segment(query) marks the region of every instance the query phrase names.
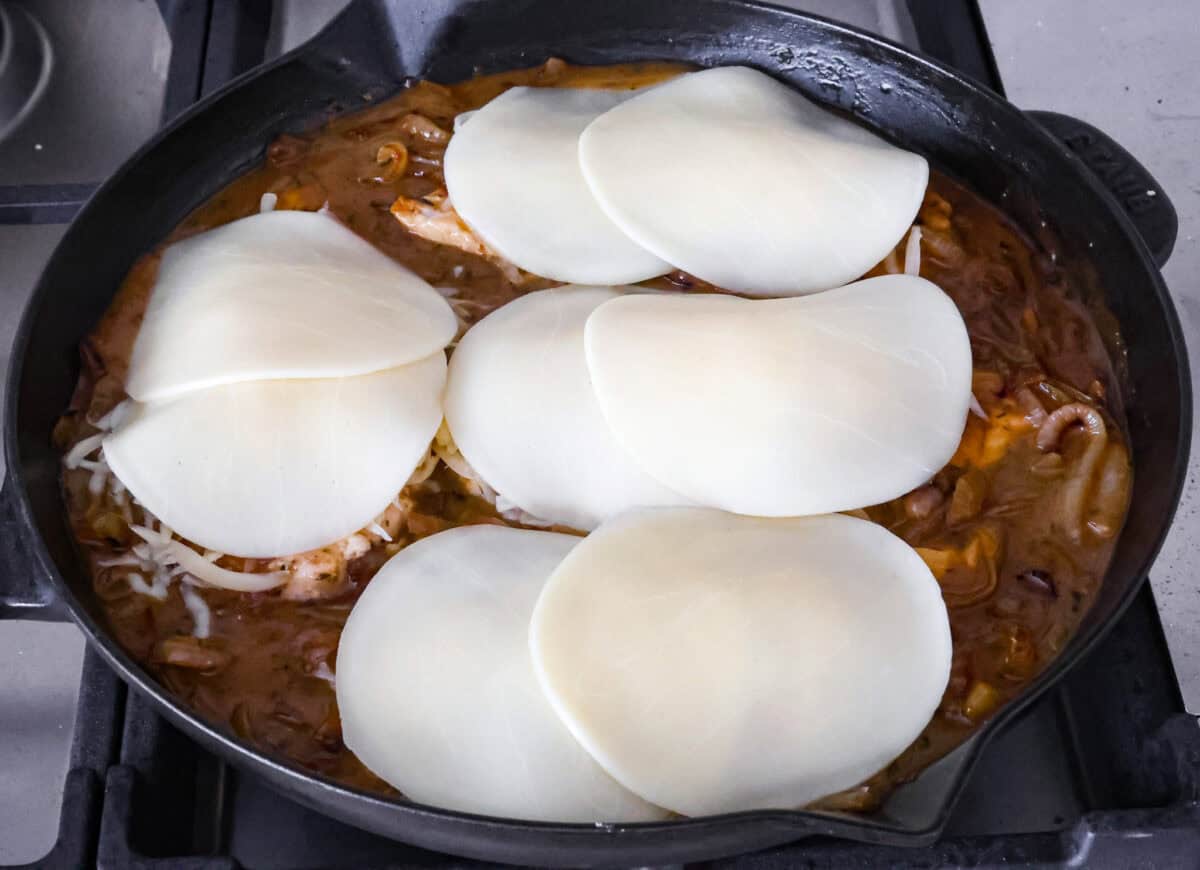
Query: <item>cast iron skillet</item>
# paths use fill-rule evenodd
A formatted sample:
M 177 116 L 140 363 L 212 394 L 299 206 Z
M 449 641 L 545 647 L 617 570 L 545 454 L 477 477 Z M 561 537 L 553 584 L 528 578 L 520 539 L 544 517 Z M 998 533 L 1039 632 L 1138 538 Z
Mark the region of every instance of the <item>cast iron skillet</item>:
M 433 849 L 504 861 L 545 864 L 670 864 L 747 851 L 819 833 L 901 845 L 924 844 L 936 838 L 985 743 L 1076 663 L 1131 602 L 1168 528 L 1185 472 L 1191 420 L 1188 372 L 1179 324 L 1158 270 L 1170 252 L 1175 234 L 1174 212 L 1160 188 L 1129 155 L 1099 132 L 1065 116 L 1021 112 L 985 88 L 900 46 L 835 23 L 747 0 L 495 0 L 359 0 L 312 42 L 199 103 L 156 136 L 100 188 L 70 227 L 46 268 L 18 329 L 8 383 L 4 436 L 8 475 L 2 497 L 7 615 L 70 615 L 123 679 L 151 699 L 168 720 L 216 754 L 263 777 L 294 799 L 354 825 Z M 67 527 L 59 485 L 60 459 L 49 436 L 77 381 L 79 342 L 97 321 L 133 260 L 161 240 L 188 212 L 263 157 L 265 145 L 281 132 L 308 128 L 329 116 L 394 92 L 410 76 L 446 81 L 539 63 L 553 54 L 581 64 L 676 58 L 704 65 L 749 64 L 773 74 L 819 102 L 852 114 L 999 204 L 1058 259 L 1077 286 L 1091 286 L 1117 316 L 1128 347 L 1129 429 L 1135 472 L 1132 508 L 1103 587 L 1077 636 L 1031 687 L 966 743 L 897 792 L 872 816 L 791 811 L 761 811 L 642 825 L 595 826 L 540 824 L 466 815 L 350 790 L 250 748 L 182 707 L 112 641 Z

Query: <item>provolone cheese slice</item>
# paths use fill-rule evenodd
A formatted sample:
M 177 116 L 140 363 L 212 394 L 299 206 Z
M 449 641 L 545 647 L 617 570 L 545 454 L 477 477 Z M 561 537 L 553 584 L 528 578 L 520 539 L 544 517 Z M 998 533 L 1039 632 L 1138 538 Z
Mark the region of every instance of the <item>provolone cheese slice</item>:
M 922 201 L 929 173 L 926 161 L 825 110 L 765 74 L 743 67 L 724 67 L 684 75 L 639 94 L 597 118 L 580 137 L 580 158 L 584 175 L 603 211 L 633 240 L 675 266 L 719 286 L 753 295 L 790 295 L 830 288 L 858 277 L 883 258 L 908 229 Z
M 578 157 L 578 138 L 583 129 L 598 116 L 629 97 L 630 91 L 518 87 L 508 90 L 471 115 L 469 124 L 458 125 L 445 153 L 444 170 L 449 196 L 460 217 L 493 249 L 524 270 L 559 281 L 616 285 L 643 280 L 669 271 L 670 266 L 631 240 L 600 210 L 581 174 Z
M 971 395 L 971 350 L 964 323 L 952 300 L 932 283 L 915 276 L 891 275 L 867 280 L 816 295 L 790 299 L 750 300 L 718 295 L 628 295 L 605 303 L 590 316 L 584 333 L 588 364 L 599 406 L 617 440 L 647 473 L 696 503 L 755 516 L 793 516 L 853 509 L 890 500 L 928 481 L 952 456 L 962 435 Z
M 491 526 L 459 527 L 421 540 L 398 553 L 375 575 L 352 611 L 341 636 L 336 669 L 336 689 L 345 743 L 367 767 L 417 802 L 486 815 L 563 822 L 633 821 L 661 818 L 665 813 L 630 794 L 599 768 L 559 721 L 536 682 L 528 644 L 528 619 L 548 575 L 580 539 L 572 536 Z
M 458 329 L 451 306 L 430 286 L 327 214 L 277 210 L 244 218 L 169 246 L 163 254 L 154 289 L 132 352 L 125 390 L 137 401 L 156 401 L 211 386 L 252 380 L 339 377 L 369 373 L 410 363 L 443 349 Z
M 794 808 L 863 781 L 903 751 L 928 724 L 948 683 L 952 637 L 937 583 L 915 550 L 879 525 L 841 515 L 782 519 L 747 518 L 703 508 L 636 510 L 605 523 L 566 557 L 547 583 L 531 620 L 531 646 L 542 687 L 573 734 L 614 778 L 648 801 L 689 816 L 764 808 Z
M 584 325 L 596 306 L 622 295 L 617 288 L 566 286 L 527 294 L 493 312 L 468 331 L 452 354 L 445 400 L 446 420 L 457 445 L 474 470 L 495 490 L 535 517 L 582 530 L 592 529 L 605 518 L 630 507 L 687 503 L 640 469 L 613 438 L 595 400 L 584 354 Z
M 440 396 L 445 382 L 445 357 L 441 351 L 410 365 L 350 378 L 245 382 L 194 392 L 172 401 L 137 406 L 103 443 L 103 454 L 114 474 L 147 509 L 186 539 L 208 549 L 243 557 L 272 558 L 326 546 L 364 527 L 386 508 L 424 457 L 441 420 Z

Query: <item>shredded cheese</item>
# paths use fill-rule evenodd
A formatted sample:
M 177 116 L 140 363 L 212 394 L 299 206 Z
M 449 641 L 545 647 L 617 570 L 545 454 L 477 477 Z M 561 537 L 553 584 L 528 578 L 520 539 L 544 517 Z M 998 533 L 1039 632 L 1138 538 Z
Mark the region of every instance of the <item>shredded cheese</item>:
M 125 576 L 127 581 L 133 591 L 157 600 L 161 601 L 166 599 L 171 578 L 167 575 L 159 572 L 155 572 L 152 584 L 147 584 L 144 578 L 136 572 L 131 572 Z
M 920 246 L 921 236 L 921 228 L 915 224 L 910 231 L 905 252 L 905 263 L 904 270 L 905 274 L 916 276 L 919 275 L 921 254 Z
M 119 403 L 115 406 L 106 414 L 96 421 L 95 426 L 105 432 L 111 431 L 121 424 L 129 412 L 132 408 L 132 400 L 127 399 Z
M 414 471 L 407 483 L 409 485 L 419 484 L 425 482 L 435 470 L 440 457 L 431 448 L 429 452 L 421 463 Z M 398 502 L 399 494 L 391 503 L 398 508 L 403 510 L 403 506 Z
M 120 424 L 131 408 L 130 400 L 125 400 L 114 407 L 93 424 L 102 431 L 82 439 L 70 449 L 63 459 L 64 464 L 68 470 L 82 469 L 92 472 L 88 484 L 88 492 L 96 498 L 103 493 L 108 482 L 112 481 L 114 501 L 123 507 L 125 488 L 113 475 L 103 456 L 93 460 L 87 458 L 102 447 L 107 433 Z
M 332 686 L 335 685 L 336 679 L 335 674 L 323 659 L 311 673 L 312 676 L 318 679 L 324 680 Z
M 455 473 L 466 480 L 474 492 L 480 497 L 492 503 L 496 502 L 496 493 L 474 470 L 459 451 L 444 421 L 436 434 L 432 448 L 435 454 Z
M 389 543 L 393 542 L 393 538 L 383 527 L 378 521 L 372 521 L 366 528 L 367 530 L 383 540 Z
M 364 555 L 371 550 L 371 543 L 367 537 L 360 533 L 356 533 L 343 540 L 340 544 L 342 555 L 345 560 L 351 561 Z
M 93 463 L 81 462 L 81 466 L 93 471 L 88 483 L 88 491 L 93 496 L 98 496 L 102 494 L 109 477 L 110 473 L 107 465 L 101 460 Z
M 101 446 L 106 434 L 102 432 L 82 439 L 64 456 L 64 463 L 67 468 L 73 470 L 79 468 L 84 460 Z
M 174 531 L 147 511 L 146 526 L 137 525 L 133 520 L 132 504 L 140 504 L 113 474 L 102 454 L 94 459 L 87 458 L 102 449 L 106 434 L 121 423 L 134 405 L 126 399 L 94 423 L 101 431 L 78 441 L 64 457 L 64 465 L 71 470 L 81 469 L 92 473 L 87 488 L 92 495 L 99 496 L 109 485 L 113 501 L 117 505 L 130 529 L 143 540 L 125 553 L 95 563 L 102 568 L 125 567 L 137 569 L 126 574 L 125 578 L 131 590 L 159 601 L 166 600 L 173 578 L 183 575 L 188 576 L 180 592 L 195 621 L 195 637 L 207 637 L 211 618 L 205 601 L 193 587 L 198 584 L 244 592 L 266 591 L 286 584 L 292 578 L 288 570 L 265 573 L 238 572 L 222 568 L 215 563 L 225 555 L 208 549 L 201 554 L 182 541 L 174 540 Z M 364 534 L 357 533 L 344 540 L 344 558 L 351 559 L 370 551 L 370 542 Z M 440 457 L 432 448 L 414 473 L 409 483 L 423 483 L 433 473 Z M 377 517 L 365 530 L 390 543 L 395 541 Z M 406 508 L 397 495 L 390 504 L 402 511 Z
M 154 561 L 159 564 L 177 566 L 177 573 L 186 573 L 210 586 L 245 592 L 261 592 L 281 586 L 289 580 L 289 573 L 282 571 L 263 573 L 236 572 L 219 567 L 183 543 L 172 538 L 172 533 L 163 525 L 158 533 L 144 526 L 132 525 L 131 529 L 149 545 L 149 549 Z
M 509 521 L 531 526 L 546 527 L 553 526 L 552 522 L 537 517 L 527 512 L 501 494 L 497 493 L 495 501 L 496 509 L 500 516 Z
M 95 562 L 98 567 L 105 568 L 124 566 L 134 566 L 142 568 L 148 568 L 143 559 L 131 552 L 119 555 L 110 559 L 99 559 Z
M 91 472 L 87 487 L 90 494 L 95 497 L 102 493 L 111 474 L 109 467 L 102 457 L 94 460 L 85 458 L 101 448 L 105 434 L 101 432 L 83 439 L 74 446 L 64 457 L 64 465 L 70 470 L 82 469 Z
M 210 636 L 211 622 L 211 612 L 205 600 L 191 583 L 183 582 L 180 589 L 183 601 L 193 620 L 193 636 L 199 639 L 204 639 Z

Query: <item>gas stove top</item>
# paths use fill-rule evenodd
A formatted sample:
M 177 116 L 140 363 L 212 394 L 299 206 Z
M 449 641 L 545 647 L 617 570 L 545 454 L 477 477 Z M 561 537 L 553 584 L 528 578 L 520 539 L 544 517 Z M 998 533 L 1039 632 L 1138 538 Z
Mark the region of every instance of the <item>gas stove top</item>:
M 172 868 L 481 867 L 485 864 L 414 849 L 350 828 L 296 805 L 193 745 L 129 692 L 69 627 L 4 622 L 0 627 L 0 869 L 10 866 Z M 1183 708 L 1151 590 L 1146 586 L 1118 627 L 1071 676 L 989 746 L 940 844 L 912 851 L 821 839 L 711 864 L 723 868 L 987 865 L 1177 866 L 1200 854 L 1200 730 Z M 163 122 L 234 76 L 303 42 L 336 14 L 346 0 L 304 0 L 246 3 L 235 0 L 109 0 L 104 4 L 80 4 L 72 0 L 0 0 L 0 370 L 4 369 L 18 311 L 66 223 L 95 186 Z M 892 0 L 800 0 L 790 3 L 919 47 L 999 90 L 1001 85 L 974 2 L 932 3 Z M 21 34 L 23 51 L 5 55 L 3 44 L 13 34 Z

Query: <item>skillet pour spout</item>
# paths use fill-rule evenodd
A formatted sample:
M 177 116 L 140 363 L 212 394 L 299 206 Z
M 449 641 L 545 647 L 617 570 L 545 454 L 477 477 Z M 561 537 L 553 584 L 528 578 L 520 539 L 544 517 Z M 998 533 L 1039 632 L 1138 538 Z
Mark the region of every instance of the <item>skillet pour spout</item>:
M 936 840 L 985 745 L 1085 655 L 1131 603 L 1170 525 L 1186 471 L 1191 419 L 1191 387 L 1178 319 L 1159 273 L 1175 238 L 1174 210 L 1156 182 L 1126 152 L 1100 132 L 1061 115 L 1022 112 L 985 87 L 915 52 L 839 23 L 749 0 L 575 0 L 566 16 L 558 0 L 357 0 L 313 41 L 202 100 L 162 130 L 100 188 L 74 221 L 47 265 L 19 325 L 7 387 L 4 439 L 8 475 L 0 499 L 0 616 L 70 615 L 117 673 L 153 703 L 166 719 L 209 750 L 267 780 L 285 795 L 339 820 L 426 848 L 497 861 L 574 866 L 683 863 L 749 851 L 821 834 L 906 847 Z M 820 104 L 853 117 L 955 177 L 1004 211 L 1116 317 L 1127 345 L 1123 361 L 1134 480 L 1131 510 L 1099 595 L 1074 638 L 1027 690 L 957 749 L 896 790 L 870 815 L 780 809 L 632 825 L 561 825 L 479 817 L 353 790 L 250 747 L 191 713 L 124 652 L 110 635 L 69 531 L 50 434 L 78 379 L 77 346 L 105 310 L 128 268 L 194 208 L 262 158 L 268 142 L 392 93 L 414 78 L 448 81 L 537 64 L 554 55 L 580 65 L 669 59 L 705 66 L 745 64 L 772 74 Z

